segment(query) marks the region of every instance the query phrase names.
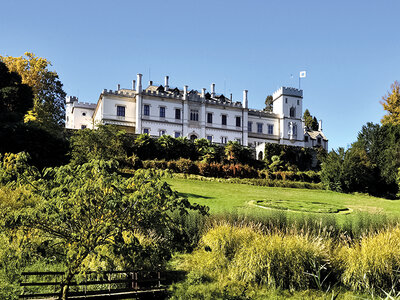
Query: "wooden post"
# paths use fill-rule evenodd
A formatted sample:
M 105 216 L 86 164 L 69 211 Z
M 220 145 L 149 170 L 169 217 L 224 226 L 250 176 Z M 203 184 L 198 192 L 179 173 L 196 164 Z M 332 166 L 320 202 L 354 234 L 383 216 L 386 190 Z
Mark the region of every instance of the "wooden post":
M 161 286 L 160 275 L 160 271 L 158 271 L 158 288 L 162 287 Z

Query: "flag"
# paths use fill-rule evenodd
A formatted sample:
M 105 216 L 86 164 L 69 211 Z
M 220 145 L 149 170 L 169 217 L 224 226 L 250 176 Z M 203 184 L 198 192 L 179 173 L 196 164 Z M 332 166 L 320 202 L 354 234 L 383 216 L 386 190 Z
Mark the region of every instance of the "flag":
M 306 76 L 306 71 L 301 71 L 300 74 L 300 78 L 305 78 Z

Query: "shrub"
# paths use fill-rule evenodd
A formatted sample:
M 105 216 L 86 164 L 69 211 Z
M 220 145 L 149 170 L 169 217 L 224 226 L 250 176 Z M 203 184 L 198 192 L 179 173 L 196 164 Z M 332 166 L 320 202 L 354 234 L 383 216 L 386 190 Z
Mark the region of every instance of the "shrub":
M 177 161 L 176 162 L 176 166 L 178 171 L 179 169 L 179 172 L 187 174 L 198 174 L 199 171 L 198 168 L 194 162 L 189 159 L 186 159 L 182 158 Z

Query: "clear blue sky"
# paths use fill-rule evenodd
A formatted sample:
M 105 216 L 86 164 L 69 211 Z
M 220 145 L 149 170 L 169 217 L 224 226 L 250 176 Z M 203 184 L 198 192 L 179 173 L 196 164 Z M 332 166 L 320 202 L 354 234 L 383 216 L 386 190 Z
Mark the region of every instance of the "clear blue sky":
M 362 125 L 369 121 L 379 122 L 384 112 L 379 102 L 395 80 L 400 80 L 400 0 L 313 1 L 287 0 L 263 1 L 171 1 L 163 0 L 141 1 L 27 1 L 3 1 L 1 6 L 0 29 L 0 55 L 19 56 L 28 51 L 49 59 L 58 73 L 67 94 L 79 96 L 80 101 L 96 102 L 102 89 L 115 89 L 118 83 L 129 88 L 137 73 L 142 73 L 146 82 L 150 79 L 161 84 L 165 75 L 170 75 L 170 85 L 181 87 L 186 84 L 193 89 L 210 88 L 210 83 L 215 82 L 217 92 L 226 94 L 233 93 L 234 99 L 241 101 L 243 89 L 249 89 L 249 107 L 262 108 L 266 96 L 273 93 L 280 86 L 298 86 L 298 71 L 307 70 L 307 78 L 301 81 L 304 92 L 304 107 L 323 121 L 323 129 L 329 140 L 331 148 L 346 147 L 355 140 Z

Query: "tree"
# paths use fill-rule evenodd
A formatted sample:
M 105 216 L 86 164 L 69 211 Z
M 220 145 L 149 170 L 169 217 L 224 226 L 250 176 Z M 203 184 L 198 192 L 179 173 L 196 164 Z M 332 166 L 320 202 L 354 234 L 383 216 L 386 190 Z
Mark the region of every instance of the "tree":
M 308 109 L 307 108 L 304 112 L 303 117 L 305 126 L 308 128 L 311 128 L 312 127 L 313 119 Z
M 28 85 L 22 84 L 21 76 L 14 72 L 10 72 L 6 65 L 0 61 L 0 122 L 4 123 L 5 120 L 14 121 L 21 121 L 23 116 L 27 113 L 28 110 L 32 108 L 33 104 L 33 98 L 32 89 Z
M 71 162 L 75 164 L 82 164 L 94 159 L 101 159 L 106 160 L 115 159 L 122 165 L 128 163 L 128 159 L 133 150 L 133 138 L 128 136 L 125 130 L 121 130 L 117 126 L 111 125 L 99 125 L 97 130 L 85 129 L 76 131 L 70 138 L 71 158 Z
M 265 106 L 264 110 L 268 112 L 272 112 L 273 110 L 273 97 L 272 95 L 268 95 L 265 100 Z
M 33 109 L 28 114 L 27 121 L 32 121 L 44 128 L 52 132 L 58 132 L 64 126 L 65 112 L 64 104 L 66 94 L 63 89 L 57 73 L 48 69 L 51 65 L 50 61 L 44 58 L 37 57 L 32 53 L 26 52 L 24 57 L 0 56 L 0 60 L 2 60 L 12 72 L 18 73 L 22 78 L 22 83 L 29 85 L 32 88 L 34 96 L 34 102 Z
M 27 202 L 25 197 L 17 197 L 16 202 L 11 205 L 1 205 L 1 225 L 6 229 L 27 228 L 33 237 L 47 237 L 47 248 L 57 247 L 63 251 L 66 268 L 63 284 L 62 297 L 66 299 L 71 281 L 74 275 L 87 269 L 88 262 L 93 255 L 101 254 L 106 256 L 114 253 L 104 253 L 104 247 L 115 250 L 129 260 L 139 242 L 135 235 L 138 231 L 158 233 L 164 232 L 166 228 L 175 228 L 180 225 L 172 223 L 169 215 L 175 211 L 183 215 L 190 209 L 206 213 L 205 207 L 190 204 L 187 199 L 179 197 L 177 192 L 172 191 L 168 184 L 161 180 L 160 173 L 153 170 L 138 170 L 131 178 L 125 178 L 117 173 L 118 162 L 114 161 L 94 160 L 82 165 L 67 165 L 56 168 L 48 168 L 42 173 L 26 164 L 26 155 L 20 154 L 5 157 L 0 164 L 0 174 L 4 184 L 16 187 L 20 186 L 34 195 L 36 201 Z M 130 251 L 121 251 L 121 249 L 130 249 Z
M 386 94 L 382 99 L 381 103 L 383 106 L 384 110 L 386 110 L 388 114 L 383 117 L 381 121 L 382 124 L 385 125 L 389 124 L 396 125 L 400 125 L 400 85 L 398 81 L 395 81 L 391 86 L 391 91 Z
M 304 123 L 306 127 L 310 130 L 317 131 L 319 128 L 318 122 L 315 116 L 313 117 L 310 113 L 308 109 L 307 108 L 304 112 L 303 117 Z

